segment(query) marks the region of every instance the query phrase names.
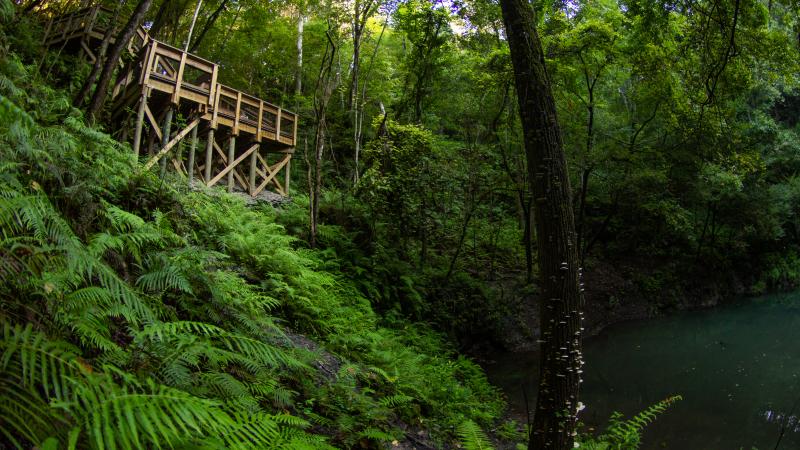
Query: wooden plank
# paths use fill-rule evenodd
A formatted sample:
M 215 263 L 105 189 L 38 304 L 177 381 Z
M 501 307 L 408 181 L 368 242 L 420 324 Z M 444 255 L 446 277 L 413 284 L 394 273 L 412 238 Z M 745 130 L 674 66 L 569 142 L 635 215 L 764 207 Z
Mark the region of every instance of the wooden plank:
M 226 175 L 231 171 L 248 156 L 259 147 L 255 145 L 249 149 L 237 158 L 230 164 L 227 166 L 210 181 L 208 185 L 212 186 L 217 183 L 220 179 Z
M 165 155 L 170 151 L 172 147 L 182 140 L 191 130 L 199 124 L 200 120 L 199 117 L 192 122 L 171 140 L 152 158 L 145 164 L 144 169 L 148 170 Z

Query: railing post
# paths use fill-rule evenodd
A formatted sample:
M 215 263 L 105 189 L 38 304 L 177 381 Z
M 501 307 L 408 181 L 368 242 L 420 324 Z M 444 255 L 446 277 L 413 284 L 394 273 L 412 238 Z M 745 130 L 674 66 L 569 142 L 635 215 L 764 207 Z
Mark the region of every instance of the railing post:
M 276 141 L 280 143 L 281 124 L 282 114 L 282 110 L 281 108 L 277 108 L 276 121 L 276 128 L 275 126 L 276 132 Z
M 259 100 L 259 108 L 257 125 L 256 140 L 261 143 L 262 135 L 261 137 L 262 132 L 263 116 L 264 104 L 263 100 Z
M 293 116 L 293 130 L 292 147 L 296 147 L 297 138 L 298 120 L 298 115 L 295 113 Z
M 187 52 L 182 52 L 178 70 L 177 70 L 175 89 L 172 99 L 172 103 L 177 105 L 179 103 L 182 80 L 187 56 Z

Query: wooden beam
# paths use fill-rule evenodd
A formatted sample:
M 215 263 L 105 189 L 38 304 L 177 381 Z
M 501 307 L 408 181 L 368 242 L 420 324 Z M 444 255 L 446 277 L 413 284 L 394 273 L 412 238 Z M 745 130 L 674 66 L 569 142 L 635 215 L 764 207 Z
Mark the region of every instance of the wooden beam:
M 147 118 L 150 123 L 152 130 L 160 141 L 164 140 L 163 139 L 161 131 L 157 121 L 151 111 L 148 105 L 145 102 L 145 113 Z
M 254 145 L 249 149 L 237 158 L 231 163 L 227 166 L 210 181 L 209 186 L 213 186 L 215 184 L 223 177 L 228 174 L 240 163 L 247 157 L 258 149 L 258 145 Z
M 145 164 L 144 169 L 148 170 L 157 162 L 170 151 L 172 147 L 182 140 L 191 130 L 199 124 L 200 120 L 199 118 L 193 120 L 190 124 L 179 133 L 171 140 L 152 158 Z
M 292 158 L 288 155 L 279 163 L 273 167 L 274 171 L 262 183 L 255 191 L 251 196 L 256 196 L 267 186 L 269 182 L 273 181 L 275 176 L 289 161 Z
M 226 165 L 228 164 L 228 157 L 223 151 L 220 146 L 215 143 L 214 147 L 222 162 Z M 236 171 L 234 171 L 234 176 L 239 183 L 243 186 L 247 186 L 245 179 L 241 177 L 241 175 Z
M 258 155 L 259 160 L 264 166 L 266 170 L 257 169 L 260 176 L 266 178 L 270 176 L 274 177 L 278 173 L 273 174 L 273 167 L 277 167 L 277 163 L 275 166 L 270 166 L 268 162 L 260 155 Z M 283 188 L 277 178 L 274 178 L 273 181 L 276 186 L 279 190 Z

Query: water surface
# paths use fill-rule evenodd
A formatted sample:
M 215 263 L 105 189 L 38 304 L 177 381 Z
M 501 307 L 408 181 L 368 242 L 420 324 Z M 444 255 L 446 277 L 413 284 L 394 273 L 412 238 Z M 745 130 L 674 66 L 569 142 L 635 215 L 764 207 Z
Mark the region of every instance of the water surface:
M 587 405 L 580 418 L 589 426 L 603 426 L 614 410 L 629 416 L 669 395 L 680 394 L 684 397 L 645 431 L 642 448 L 691 450 L 775 448 L 782 428 L 786 430 L 780 444 L 780 449 L 800 449 L 800 396 L 800 292 L 789 295 L 759 297 L 708 311 L 684 313 L 664 318 L 615 325 L 585 343 L 585 366 L 581 400 Z M 499 355 L 496 363 L 486 367 L 491 380 L 506 391 L 512 408 L 520 415 L 524 414 L 523 385 L 533 397 L 537 370 L 534 354 Z

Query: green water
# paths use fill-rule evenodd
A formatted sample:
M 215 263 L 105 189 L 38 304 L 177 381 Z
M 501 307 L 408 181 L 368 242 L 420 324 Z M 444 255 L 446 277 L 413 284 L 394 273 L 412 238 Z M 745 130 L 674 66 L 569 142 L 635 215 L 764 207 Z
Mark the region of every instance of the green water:
M 587 426 L 604 425 L 613 411 L 620 411 L 628 416 L 670 395 L 679 394 L 685 398 L 645 430 L 642 448 L 691 450 L 775 448 L 782 426 L 786 430 L 778 448 L 800 450 L 800 292 L 791 295 L 767 296 L 707 311 L 686 313 L 659 319 L 619 324 L 610 328 L 585 343 L 586 364 L 581 399 L 587 406 L 580 416 Z M 534 354 L 498 355 L 497 362 L 487 367 L 491 380 L 506 391 L 512 407 L 521 417 L 525 411 L 522 389 L 526 385 L 529 393 L 535 392 L 533 375 L 537 373 Z

